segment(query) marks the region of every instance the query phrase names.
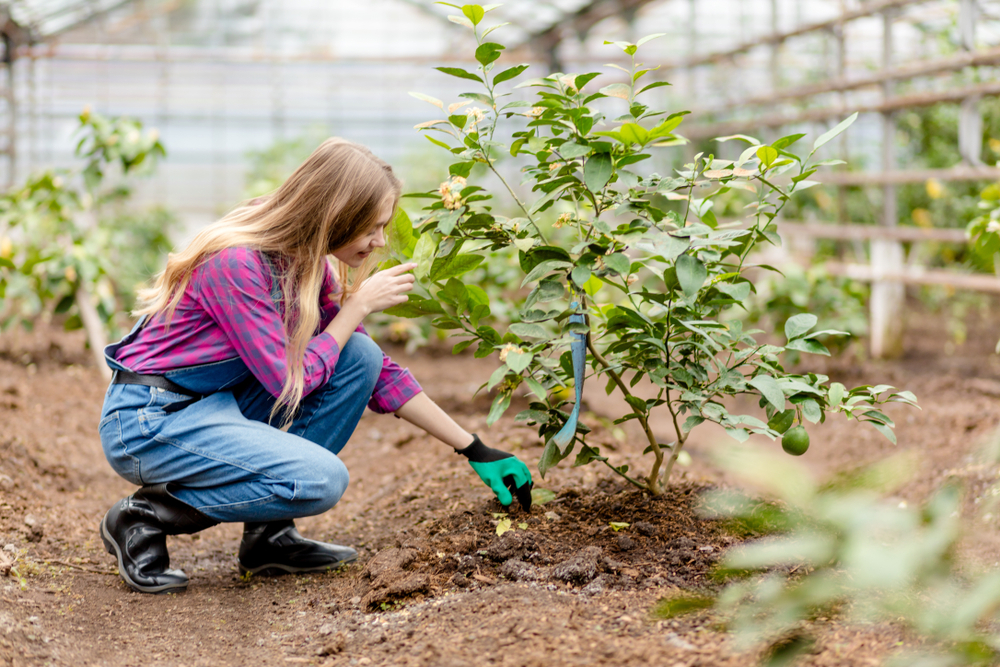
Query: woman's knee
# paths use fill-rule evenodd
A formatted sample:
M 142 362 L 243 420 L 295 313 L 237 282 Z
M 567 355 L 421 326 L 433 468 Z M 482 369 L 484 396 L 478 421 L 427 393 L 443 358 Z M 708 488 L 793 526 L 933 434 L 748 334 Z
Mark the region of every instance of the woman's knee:
M 310 506 L 310 514 L 316 514 L 327 511 L 335 506 L 346 491 L 349 481 L 349 471 L 337 455 L 329 454 L 324 456 L 317 457 L 309 462 L 310 475 L 308 480 L 300 481 L 299 500 Z
M 378 378 L 382 368 L 384 356 L 379 346 L 368 335 L 354 333 L 341 351 L 337 366 L 338 373 L 349 367 L 356 367 L 366 377 L 373 387 Z

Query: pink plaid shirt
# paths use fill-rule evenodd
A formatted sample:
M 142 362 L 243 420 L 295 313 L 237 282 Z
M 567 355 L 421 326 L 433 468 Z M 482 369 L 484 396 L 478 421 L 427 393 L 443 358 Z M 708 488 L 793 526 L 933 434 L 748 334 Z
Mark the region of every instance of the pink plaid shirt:
M 285 335 L 281 310 L 271 301 L 272 274 L 261 253 L 252 248 L 238 247 L 222 250 L 196 268 L 168 326 L 161 314 L 154 315 L 133 341 L 119 349 L 115 360 L 135 372 L 152 374 L 239 357 L 270 393 L 277 398 L 286 379 Z M 395 411 L 422 390 L 410 372 L 383 355 L 383 366 L 369 406 L 374 412 L 387 413 Z M 310 340 L 304 356 L 305 395 L 327 383 L 334 374 L 340 351 L 338 344 L 330 334 L 321 332 Z M 325 329 L 340 310 L 333 296 L 340 290 L 328 265 L 320 296 L 321 329 Z M 367 335 L 362 325 L 355 332 Z

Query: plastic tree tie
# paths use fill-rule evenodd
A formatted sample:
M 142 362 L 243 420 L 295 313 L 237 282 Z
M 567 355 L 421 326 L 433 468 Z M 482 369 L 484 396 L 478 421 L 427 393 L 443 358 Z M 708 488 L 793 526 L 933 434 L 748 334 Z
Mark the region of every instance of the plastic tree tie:
M 571 345 L 571 350 L 576 398 L 575 404 L 568 419 L 562 428 L 551 440 L 559 447 L 561 452 L 565 453 L 566 449 L 574 440 L 581 404 L 585 373 L 586 351 L 586 334 L 572 333 L 574 339 Z M 569 319 L 569 323 L 585 323 L 584 316 L 580 314 L 572 314 Z M 578 308 L 578 302 L 572 302 L 571 307 Z

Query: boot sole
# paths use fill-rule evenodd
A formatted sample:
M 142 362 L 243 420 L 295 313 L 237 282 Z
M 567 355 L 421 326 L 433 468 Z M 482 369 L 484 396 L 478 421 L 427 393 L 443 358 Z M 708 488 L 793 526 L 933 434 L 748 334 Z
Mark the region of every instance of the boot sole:
M 116 542 L 111 538 L 110 533 L 107 529 L 106 524 L 107 514 L 101 521 L 100 530 L 101 538 L 108 553 L 116 557 L 118 564 L 119 573 L 122 578 L 128 587 L 137 592 L 149 594 L 161 594 L 185 592 L 187 589 L 187 584 L 181 585 L 173 584 L 169 584 L 157 586 L 145 586 L 138 584 L 127 575 L 124 565 L 121 551 Z
M 265 576 L 279 576 L 287 574 L 294 574 L 314 572 L 324 572 L 357 561 L 357 554 L 353 557 L 339 561 L 335 563 L 321 566 L 307 567 L 302 568 L 276 563 L 262 565 L 254 568 L 248 568 L 239 562 L 239 571 L 241 576 L 246 576 L 247 574 Z

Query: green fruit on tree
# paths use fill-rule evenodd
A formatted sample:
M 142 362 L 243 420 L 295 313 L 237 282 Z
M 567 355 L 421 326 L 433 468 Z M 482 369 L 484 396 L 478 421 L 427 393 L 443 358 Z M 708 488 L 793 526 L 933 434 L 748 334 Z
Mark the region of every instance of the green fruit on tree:
M 795 409 L 790 409 L 785 411 L 777 413 L 768 421 L 768 427 L 782 434 L 786 432 L 793 424 L 795 416 Z
M 784 451 L 792 455 L 799 456 L 805 453 L 809 447 L 810 441 L 809 435 L 804 427 L 800 425 L 790 429 L 782 436 L 782 447 Z

